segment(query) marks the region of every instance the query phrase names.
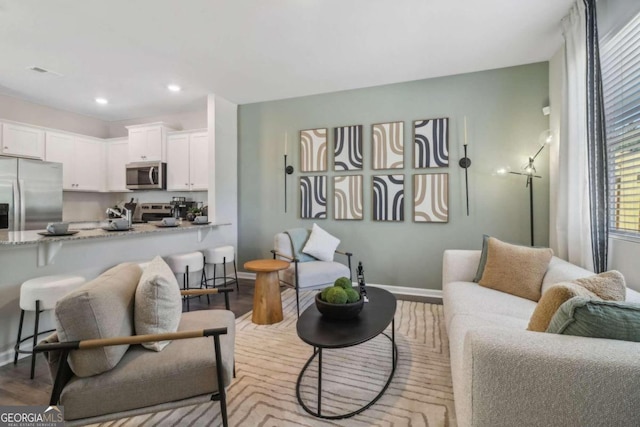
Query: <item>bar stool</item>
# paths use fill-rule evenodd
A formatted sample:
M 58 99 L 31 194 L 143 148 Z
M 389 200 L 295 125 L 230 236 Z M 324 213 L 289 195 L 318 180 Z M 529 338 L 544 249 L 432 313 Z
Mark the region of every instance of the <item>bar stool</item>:
M 223 281 L 222 285 L 225 286 L 229 284 L 233 284 L 235 282 L 238 293 L 239 291 L 239 286 L 235 258 L 235 251 L 233 246 L 221 246 L 214 248 L 206 249 L 202 251 L 204 258 L 205 268 L 203 271 L 203 282 L 206 286 L 207 281 L 211 280 L 215 289 L 216 285 L 216 279 L 222 279 Z M 226 264 L 232 262 L 233 262 L 234 272 L 235 276 L 227 276 L 226 271 Z M 206 273 L 206 265 L 213 265 L 213 278 L 207 278 Z M 216 264 L 222 264 L 223 268 L 223 276 L 216 276 Z
M 53 332 L 55 330 L 39 331 L 39 327 L 40 313 L 46 310 L 54 310 L 57 302 L 67 294 L 81 286 L 85 281 L 84 277 L 73 275 L 57 275 L 55 276 L 44 276 L 28 280 L 21 285 L 20 294 L 20 305 L 21 311 L 18 334 L 15 347 L 14 364 L 17 364 L 19 353 L 28 354 L 32 355 L 30 378 L 34 378 L 36 354 L 31 350 L 21 350 L 19 345 L 23 342 L 33 338 L 33 348 L 37 345 L 38 336 L 45 333 Z M 23 339 L 22 333 L 25 311 L 31 311 L 35 312 L 34 334 Z
M 165 261 L 169 266 L 174 274 L 183 274 L 183 290 L 187 290 L 190 289 L 189 282 L 189 274 L 204 270 L 204 262 L 202 252 L 195 251 L 197 252 L 192 252 L 172 255 L 165 257 Z M 183 299 L 186 300 L 187 306 L 187 311 L 189 311 L 189 297 L 184 295 Z M 207 295 L 208 303 L 209 301 L 209 296 Z

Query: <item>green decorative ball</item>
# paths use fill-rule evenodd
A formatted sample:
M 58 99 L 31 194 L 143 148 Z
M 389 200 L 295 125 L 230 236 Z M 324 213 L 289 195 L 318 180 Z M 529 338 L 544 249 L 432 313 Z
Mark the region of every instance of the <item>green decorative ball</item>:
M 346 290 L 346 289 L 350 289 L 352 288 L 352 284 L 350 280 L 348 278 L 344 277 L 340 277 L 334 282 L 334 286 L 339 287 Z
M 322 290 L 321 293 L 321 298 L 323 301 L 327 301 L 327 293 L 331 288 L 332 290 L 333 286 L 329 287 L 327 287 Z
M 334 286 L 327 291 L 326 298 L 326 302 L 334 304 L 345 304 L 348 299 L 347 294 L 344 289 L 340 288 L 341 287 Z
M 345 290 L 346 296 L 347 294 L 347 299 L 348 303 L 353 303 L 359 301 L 360 297 L 360 296 L 359 292 L 352 288 L 350 288 Z

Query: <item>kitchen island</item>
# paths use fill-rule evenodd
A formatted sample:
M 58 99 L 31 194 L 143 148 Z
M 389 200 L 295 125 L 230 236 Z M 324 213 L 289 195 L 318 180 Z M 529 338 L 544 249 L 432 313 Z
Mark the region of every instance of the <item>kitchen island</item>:
M 26 280 L 41 276 L 61 274 L 76 274 L 90 280 L 112 267 L 123 262 L 146 262 L 155 257 L 200 250 L 230 243 L 233 226 L 229 223 L 214 223 L 198 225 L 184 221 L 178 227 L 159 227 L 154 223 L 133 224 L 131 231 L 106 231 L 100 228 L 100 222 L 71 223 L 69 231 L 78 232 L 67 236 L 43 236 L 37 233 L 45 230 L 14 232 L 0 231 L 0 325 L 0 365 L 12 361 L 20 314 L 19 304 L 20 286 Z M 41 331 L 55 327 L 51 312 L 44 312 L 41 318 Z M 33 316 L 25 316 L 24 330 L 33 330 Z M 201 272 L 196 272 L 191 279 L 192 283 L 199 283 Z

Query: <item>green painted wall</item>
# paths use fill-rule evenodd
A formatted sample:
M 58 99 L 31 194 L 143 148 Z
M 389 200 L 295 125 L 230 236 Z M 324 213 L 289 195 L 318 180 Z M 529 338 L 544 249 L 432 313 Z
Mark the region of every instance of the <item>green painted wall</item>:
M 538 135 L 550 125 L 540 109 L 548 104 L 548 62 L 377 87 L 239 106 L 238 181 L 239 185 L 239 265 L 250 259 L 268 257 L 275 233 L 293 227 L 311 227 L 314 221 L 299 219 L 299 163 L 298 134 L 299 130 L 323 127 L 329 128 L 328 219 L 315 221 L 323 228 L 342 240 L 340 248 L 354 252 L 356 262 L 362 260 L 368 283 L 431 289 L 441 289 L 442 254 L 445 249 L 480 249 L 483 232 L 514 243 L 529 244 L 529 197 L 524 177 L 512 175 L 502 179 L 493 175 L 493 171 L 502 164 L 518 171 L 539 148 Z M 412 174 L 426 172 L 413 170 L 412 120 L 449 116 L 449 167 L 426 171 L 449 172 L 449 222 L 445 224 L 412 223 Z M 371 170 L 371 125 L 376 123 L 404 120 L 405 169 L 388 172 L 405 174 L 405 221 L 401 223 L 373 222 L 371 175 L 386 173 Z M 347 173 L 333 171 L 333 127 L 362 124 L 364 129 L 364 221 L 333 221 L 333 176 Z M 536 245 L 547 245 L 549 218 L 548 157 L 545 149 L 536 161 L 537 171 L 543 177 L 534 181 Z M 469 170 L 470 216 L 466 216 L 464 182 L 464 173 L 457 163 L 462 154 L 464 115 L 468 121 L 469 155 L 473 163 Z M 297 171 L 287 178 L 287 210 L 285 214 L 283 161 L 285 133 L 289 141 L 289 161 Z

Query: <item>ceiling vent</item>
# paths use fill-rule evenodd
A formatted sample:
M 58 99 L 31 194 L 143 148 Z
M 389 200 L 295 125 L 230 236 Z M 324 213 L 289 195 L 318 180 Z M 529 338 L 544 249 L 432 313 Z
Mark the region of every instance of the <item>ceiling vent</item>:
M 46 69 L 41 67 L 35 66 L 31 66 L 27 68 L 30 70 L 41 74 L 48 74 L 60 77 L 61 76 L 63 76 L 61 74 L 51 70 Z

